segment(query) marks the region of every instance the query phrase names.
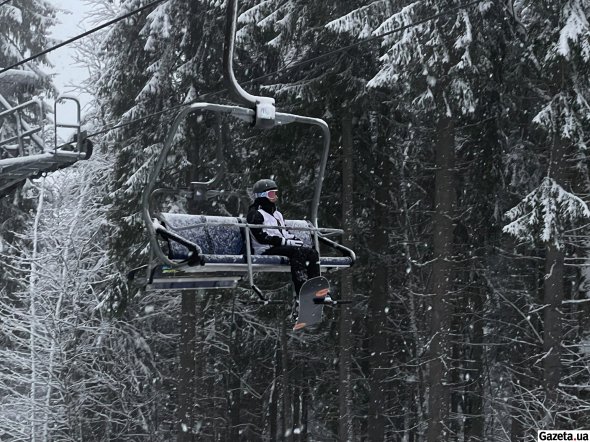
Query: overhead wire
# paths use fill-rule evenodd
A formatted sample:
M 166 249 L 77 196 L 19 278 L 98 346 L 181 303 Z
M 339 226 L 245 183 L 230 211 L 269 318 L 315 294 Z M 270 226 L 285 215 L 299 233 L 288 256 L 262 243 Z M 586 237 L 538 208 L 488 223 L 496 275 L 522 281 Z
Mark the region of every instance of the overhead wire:
M 423 24 L 458 11 L 458 10 L 465 9 L 488 0 L 475 0 L 471 2 L 451 8 L 443 12 L 438 13 L 412 23 L 399 27 L 381 34 L 371 37 L 362 40 L 321 54 L 310 59 L 301 61 L 277 71 L 255 78 L 256 81 L 270 77 L 288 70 L 296 69 L 332 55 L 343 52 L 348 50 L 383 38 L 396 33 L 402 32 L 406 30 Z
M 393 34 L 401 32 L 455 12 L 459 10 L 471 7 L 489 0 L 476 0 L 457 6 L 409 24 L 405 25 L 375 36 L 323 53 L 309 59 L 289 65 L 270 73 L 265 74 L 250 80 L 243 82 L 242 85 L 249 85 L 285 72 L 305 66 L 319 60 L 380 39 Z M 222 94 L 227 89 L 223 89 L 216 91 L 203 94 L 191 101 L 173 106 L 147 115 L 100 130 L 86 136 L 87 139 L 98 135 L 152 118 L 177 109 L 185 107 L 213 96 Z
M 5 5 L 11 2 L 13 0 L 4 0 L 1 4 L 0 2 L 0 7 Z
M 101 30 L 118 22 L 130 17 L 166 0 L 154 0 L 147 4 L 129 12 L 123 15 L 119 16 L 100 25 L 53 46 L 13 64 L 0 70 L 0 75 L 10 70 L 29 62 L 69 44 Z M 6 3 L 11 0 L 5 0 L 5 3 L 0 4 L 0 6 Z

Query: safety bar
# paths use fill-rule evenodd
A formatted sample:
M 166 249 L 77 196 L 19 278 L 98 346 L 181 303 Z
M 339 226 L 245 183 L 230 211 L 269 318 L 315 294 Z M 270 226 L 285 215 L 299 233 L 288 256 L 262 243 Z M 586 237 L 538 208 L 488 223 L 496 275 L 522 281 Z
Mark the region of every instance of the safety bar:
M 257 229 L 270 227 L 268 225 L 241 223 L 219 222 L 203 222 L 201 223 L 197 223 L 186 226 L 175 228 L 176 231 L 189 230 L 197 227 L 216 226 L 237 226 L 241 228 L 248 227 Z M 298 226 L 273 226 L 269 228 L 280 230 L 288 230 L 309 231 L 323 233 L 343 234 L 345 232 L 341 229 L 329 228 L 322 228 Z
M 40 127 L 36 127 L 31 129 L 24 132 L 22 132 L 18 135 L 0 141 L 0 146 L 4 145 L 9 144 L 14 141 L 20 141 L 22 138 L 30 136 L 37 133 L 41 131 L 43 129 Z

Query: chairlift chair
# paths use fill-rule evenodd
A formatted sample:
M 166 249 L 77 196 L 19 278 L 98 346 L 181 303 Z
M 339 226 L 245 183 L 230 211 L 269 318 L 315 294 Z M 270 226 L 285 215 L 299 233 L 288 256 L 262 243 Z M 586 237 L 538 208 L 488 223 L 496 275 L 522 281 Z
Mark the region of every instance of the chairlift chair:
M 232 288 L 242 279 L 247 278 L 250 286 L 257 294 L 262 302 L 270 302 L 254 283 L 253 274 L 263 272 L 290 272 L 288 257 L 252 254 L 250 242 L 250 229 L 258 229 L 264 226 L 248 224 L 244 218 L 219 216 L 164 213 L 157 210 L 155 200 L 159 195 L 170 190 L 155 188 L 158 177 L 165 163 L 180 125 L 188 115 L 211 113 L 218 115 L 228 115 L 260 129 L 268 129 L 278 126 L 295 123 L 320 128 L 323 140 L 323 147 L 317 173 L 309 220 L 286 220 L 286 228 L 295 232 L 305 245 L 313 247 L 319 252 L 321 243 L 339 252 L 341 256 L 320 256 L 320 270 L 345 269 L 354 264 L 355 252 L 333 240 L 332 236 L 342 234 L 343 230 L 318 227 L 318 212 L 323 181 L 329 153 L 330 133 L 327 123 L 322 119 L 286 113 L 276 112 L 273 98 L 253 96 L 242 89 L 235 79 L 232 64 L 237 12 L 237 0 L 229 0 L 224 51 L 224 75 L 228 88 L 236 100 L 247 107 L 209 103 L 196 103 L 182 110 L 175 118 L 165 140 L 163 148 L 149 175 L 147 185 L 142 194 L 142 216 L 146 225 L 152 257 L 150 264 L 130 273 L 130 279 L 135 279 L 139 271 L 146 270 L 148 275 L 144 281 L 148 290 L 171 289 L 178 290 Z M 191 183 L 190 187 L 183 191 L 197 198 L 206 199 L 220 193 L 212 188 L 220 181 L 224 168 L 220 167 L 215 177 L 208 181 Z M 218 145 L 218 160 L 222 154 L 222 147 Z

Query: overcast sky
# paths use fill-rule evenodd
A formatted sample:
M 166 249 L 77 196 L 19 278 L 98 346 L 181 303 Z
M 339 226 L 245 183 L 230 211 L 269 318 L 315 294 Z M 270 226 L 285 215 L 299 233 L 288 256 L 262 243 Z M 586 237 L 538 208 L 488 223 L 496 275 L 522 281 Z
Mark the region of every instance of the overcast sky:
M 86 78 L 87 72 L 85 68 L 74 65 L 73 56 L 75 51 L 71 45 L 67 45 L 50 53 L 49 57 L 54 67 L 45 71 L 54 75 L 54 82 L 60 93 L 75 96 L 80 99 L 82 106 L 86 105 L 89 101 L 89 97 L 74 91 L 73 85 L 79 84 Z M 60 22 L 53 30 L 51 36 L 62 41 L 73 37 L 93 27 L 85 21 L 85 16 L 90 8 L 83 0 L 49 0 L 54 6 L 65 11 L 58 14 L 58 19 Z M 75 114 L 71 105 L 65 105 L 58 109 L 59 121 L 73 121 Z

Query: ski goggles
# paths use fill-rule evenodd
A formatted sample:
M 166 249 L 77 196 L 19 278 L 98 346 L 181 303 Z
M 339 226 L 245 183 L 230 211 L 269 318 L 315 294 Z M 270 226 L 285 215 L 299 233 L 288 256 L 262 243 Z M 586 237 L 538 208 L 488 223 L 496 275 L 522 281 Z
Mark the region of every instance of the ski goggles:
M 276 190 L 270 190 L 256 194 L 257 197 L 265 197 L 271 199 L 277 198 L 278 196 L 278 190 L 274 189 Z

